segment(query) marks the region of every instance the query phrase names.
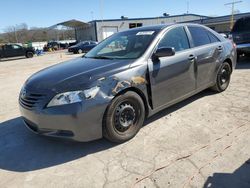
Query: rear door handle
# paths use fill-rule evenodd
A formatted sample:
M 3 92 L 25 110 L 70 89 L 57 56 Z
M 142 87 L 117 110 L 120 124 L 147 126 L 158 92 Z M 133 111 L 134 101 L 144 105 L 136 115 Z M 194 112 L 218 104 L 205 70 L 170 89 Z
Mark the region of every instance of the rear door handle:
M 190 55 L 188 58 L 188 60 L 192 61 L 195 60 L 195 56 L 194 55 Z

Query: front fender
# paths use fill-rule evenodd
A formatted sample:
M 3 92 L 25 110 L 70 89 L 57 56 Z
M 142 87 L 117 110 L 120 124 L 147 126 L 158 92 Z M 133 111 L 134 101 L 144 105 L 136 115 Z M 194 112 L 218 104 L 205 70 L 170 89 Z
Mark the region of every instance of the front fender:
M 147 90 L 148 82 L 146 75 L 148 75 L 146 73 L 147 69 L 146 66 L 137 66 L 137 67 L 126 69 L 128 70 L 123 71 L 111 76 L 99 78 L 98 81 L 97 85 L 99 85 L 100 89 L 101 92 L 105 95 L 112 98 L 123 91 L 128 89 L 131 88 L 136 88 L 140 90 L 144 93 L 147 94 Z

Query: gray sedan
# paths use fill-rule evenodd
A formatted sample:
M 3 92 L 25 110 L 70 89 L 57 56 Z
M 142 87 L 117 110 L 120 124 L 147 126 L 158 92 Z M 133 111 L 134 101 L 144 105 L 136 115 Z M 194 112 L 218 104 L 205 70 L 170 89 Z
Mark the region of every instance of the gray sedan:
M 86 142 L 104 137 L 114 142 L 124 142 L 134 137 L 143 125 L 146 118 L 205 89 L 210 88 L 218 92 L 224 92 L 229 85 L 232 72 L 236 64 L 236 50 L 234 44 L 209 28 L 194 24 L 172 24 L 137 28 L 115 34 L 102 42 L 84 56 L 84 57 L 50 67 L 35 74 L 28 79 L 21 90 L 19 100 L 21 113 L 24 121 L 28 128 L 38 134 L 69 139 Z

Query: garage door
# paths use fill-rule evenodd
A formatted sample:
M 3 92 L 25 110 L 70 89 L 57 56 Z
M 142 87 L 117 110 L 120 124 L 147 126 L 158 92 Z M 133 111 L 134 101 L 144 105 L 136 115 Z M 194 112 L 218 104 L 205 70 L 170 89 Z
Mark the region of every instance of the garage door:
M 103 39 L 105 39 L 110 36 L 113 35 L 113 34 L 118 32 L 118 28 L 116 27 L 103 27 Z

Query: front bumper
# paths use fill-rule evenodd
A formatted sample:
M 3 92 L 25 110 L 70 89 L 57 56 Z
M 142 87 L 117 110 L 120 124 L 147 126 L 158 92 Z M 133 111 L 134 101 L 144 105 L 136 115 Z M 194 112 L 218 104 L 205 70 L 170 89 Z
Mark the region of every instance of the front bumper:
M 237 50 L 238 54 L 250 54 L 250 43 L 246 43 L 248 44 L 238 44 L 237 46 Z
M 98 104 L 94 106 L 88 106 L 88 104 L 85 104 L 85 108 L 82 108 L 83 104 L 77 103 L 78 104 L 67 105 L 63 106 L 53 107 L 41 110 L 31 110 L 27 109 L 20 105 L 20 111 L 23 118 L 24 122 L 29 129 L 37 134 L 54 137 L 64 138 L 82 142 L 85 142 L 95 140 L 102 138 L 102 122 L 104 113 L 107 106 L 106 104 Z

